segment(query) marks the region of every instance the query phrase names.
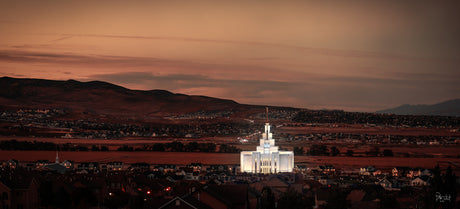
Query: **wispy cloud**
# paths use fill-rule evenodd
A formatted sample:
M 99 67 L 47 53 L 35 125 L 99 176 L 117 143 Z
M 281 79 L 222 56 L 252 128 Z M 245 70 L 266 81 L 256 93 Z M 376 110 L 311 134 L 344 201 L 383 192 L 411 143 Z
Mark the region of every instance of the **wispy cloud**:
M 242 103 L 280 105 L 290 104 L 299 107 L 325 107 L 332 108 L 345 107 L 349 110 L 369 110 L 382 109 L 386 107 L 385 100 L 390 97 L 400 100 L 409 97 L 414 100 L 420 96 L 424 92 L 436 91 L 436 86 L 440 86 L 439 82 L 429 82 L 417 80 L 408 80 L 378 79 L 366 77 L 322 77 L 301 82 L 278 81 L 251 79 L 218 79 L 199 74 L 181 74 L 159 75 L 147 72 L 125 72 L 127 73 L 103 74 L 96 74 L 88 77 L 91 79 L 108 81 L 118 83 L 126 86 L 149 87 L 157 89 L 166 89 L 174 92 L 199 95 L 204 95 L 232 99 Z M 459 86 L 454 81 L 447 84 L 443 84 L 448 92 L 455 94 L 455 88 Z M 423 88 L 413 88 L 414 85 L 423 85 Z
M 421 60 L 432 59 L 434 58 L 421 57 L 417 57 L 404 55 L 370 51 L 352 50 L 346 50 L 326 48 L 318 48 L 277 43 L 257 41 L 228 40 L 219 39 L 197 38 L 188 37 L 166 36 L 147 36 L 125 35 L 118 35 L 96 34 L 58 34 L 62 37 L 56 39 L 57 41 L 76 37 L 99 38 L 133 39 L 152 40 L 163 40 L 193 42 L 201 42 L 221 44 L 228 44 L 247 45 L 263 47 L 267 47 L 287 49 L 294 50 L 300 53 L 307 53 L 320 55 L 335 56 L 345 57 L 362 58 L 380 58 L 391 59 L 414 60 Z
M 230 99 L 243 103 L 277 105 L 286 105 L 300 107 L 345 107 L 349 110 L 375 110 L 389 107 L 388 98 L 392 98 L 391 106 L 404 103 L 408 100 L 424 104 L 424 95 L 438 95 L 434 101 L 440 101 L 444 98 L 454 98 L 458 94 L 459 84 L 455 75 L 415 72 L 394 72 L 386 76 L 374 74 L 354 74 L 340 75 L 323 73 L 319 71 L 315 73 L 284 71 L 271 66 L 258 66 L 231 64 L 222 64 L 162 59 L 150 57 L 113 56 L 105 55 L 87 55 L 68 53 L 60 53 L 19 50 L 2 50 L 0 54 L 0 62 L 11 64 L 16 62 L 36 70 L 46 70 L 50 66 L 60 67 L 59 78 L 70 79 L 101 80 L 115 83 L 129 88 L 146 90 L 157 89 L 164 89 L 179 93 L 211 96 Z M 15 76 L 11 70 L 9 74 L 5 68 L 2 75 Z M 17 76 L 24 77 L 20 71 Z M 55 69 L 52 74 L 59 73 Z
M 256 98 L 261 97 L 262 92 L 268 91 L 281 92 L 292 91 L 294 87 L 301 84 L 294 82 L 285 82 L 265 80 L 243 79 L 239 80 L 233 79 L 216 79 L 204 75 L 194 74 L 182 74 L 160 75 L 156 75 L 152 73 L 144 72 L 126 72 L 128 73 L 104 74 L 98 74 L 89 76 L 89 79 L 103 80 L 117 83 L 130 84 L 142 84 L 161 89 L 166 89 L 174 91 L 180 90 L 189 92 L 193 92 L 192 89 L 200 89 L 202 90 L 215 88 L 226 89 L 228 93 L 232 92 L 233 95 L 237 94 L 249 98 Z M 305 82 L 301 85 L 307 85 Z M 202 94 L 206 94 L 206 92 L 202 92 Z

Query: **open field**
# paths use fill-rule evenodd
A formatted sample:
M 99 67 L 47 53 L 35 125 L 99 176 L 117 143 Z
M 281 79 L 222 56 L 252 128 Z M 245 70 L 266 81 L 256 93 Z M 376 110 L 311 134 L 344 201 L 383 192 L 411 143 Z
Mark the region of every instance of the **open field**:
M 225 143 L 229 143 L 243 150 L 255 150 L 259 143 L 259 142 L 252 141 L 249 143 L 242 144 L 237 142 L 237 137 L 230 136 L 226 137 L 214 137 L 192 138 L 160 138 L 138 137 L 129 137 L 117 139 L 66 139 L 62 138 L 28 137 L 14 137 L 0 137 L 0 141 L 8 140 L 29 141 L 49 142 L 59 144 L 64 144 L 69 143 L 77 145 L 89 146 L 94 145 L 102 145 L 110 147 L 111 150 L 115 150 L 117 146 L 127 145 L 136 147 L 143 145 L 152 145 L 155 143 L 168 143 L 174 141 L 185 143 L 191 142 L 206 143 L 214 143 L 218 144 Z M 349 149 L 353 150 L 356 156 L 363 155 L 375 146 L 379 147 L 381 152 L 385 149 L 391 149 L 396 156 L 406 153 L 413 155 L 431 155 L 440 157 L 445 156 L 457 157 L 460 153 L 460 145 L 458 144 L 446 146 L 438 145 L 403 145 L 381 144 L 375 145 L 369 144 L 368 145 L 341 143 L 324 144 L 328 146 L 328 147 L 335 146 L 339 149 L 341 153 L 345 153 Z M 293 147 L 304 147 L 305 152 L 315 142 L 295 141 L 277 141 L 276 145 L 281 146 L 283 150 L 293 150 Z

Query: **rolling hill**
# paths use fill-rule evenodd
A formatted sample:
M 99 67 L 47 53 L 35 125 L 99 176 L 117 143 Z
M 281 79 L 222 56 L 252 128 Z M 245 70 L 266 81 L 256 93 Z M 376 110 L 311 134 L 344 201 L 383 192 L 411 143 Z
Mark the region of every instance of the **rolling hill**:
M 428 115 L 451 116 L 460 116 L 460 99 L 451 100 L 431 105 L 413 105 L 405 104 L 398 107 L 379 111 L 376 113 L 388 113 L 400 115 Z
M 198 111 L 210 111 L 231 110 L 247 106 L 238 103 L 234 101 L 203 96 L 192 96 L 181 94 L 177 94 L 164 90 L 152 90 L 148 91 L 136 90 L 132 90 L 106 82 L 97 81 L 83 82 L 72 80 L 62 81 L 38 79 L 23 79 L 7 77 L 2 77 L 0 80 L 0 109 L 29 108 L 64 108 L 71 109 L 73 113 L 81 113 L 97 115 L 112 115 L 134 117 L 159 117 L 172 114 L 180 114 Z

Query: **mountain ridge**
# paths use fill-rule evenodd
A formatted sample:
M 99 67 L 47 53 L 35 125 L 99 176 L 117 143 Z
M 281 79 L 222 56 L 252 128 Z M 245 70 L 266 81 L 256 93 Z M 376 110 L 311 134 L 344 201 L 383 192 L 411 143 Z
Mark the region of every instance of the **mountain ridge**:
M 82 82 L 74 80 L 54 80 L 23 78 L 0 77 L 0 105 L 6 107 L 20 106 L 39 108 L 43 106 L 50 107 L 68 107 L 79 112 L 93 112 L 96 114 L 108 114 L 115 113 L 124 115 L 141 116 L 162 116 L 174 113 L 180 114 L 204 110 L 208 111 L 223 110 L 238 108 L 245 105 L 236 102 L 232 100 L 215 98 L 206 96 L 180 94 L 158 89 L 152 90 L 133 90 L 107 82 L 101 81 L 94 81 Z
M 424 115 L 447 116 L 460 116 L 460 99 L 453 99 L 442 102 L 430 105 L 422 104 L 412 105 L 408 104 L 404 104 L 394 108 L 385 109 L 385 110 L 376 111 L 376 113 L 381 113 L 401 115 Z

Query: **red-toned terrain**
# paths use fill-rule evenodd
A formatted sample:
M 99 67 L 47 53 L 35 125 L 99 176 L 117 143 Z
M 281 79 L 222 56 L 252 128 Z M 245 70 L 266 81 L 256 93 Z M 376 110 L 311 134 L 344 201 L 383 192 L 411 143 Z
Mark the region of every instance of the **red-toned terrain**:
M 37 108 L 62 108 L 70 110 L 70 114 L 66 115 L 65 118 L 70 119 L 101 119 L 106 118 L 117 119 L 133 119 L 147 121 L 154 121 L 162 116 L 189 113 L 199 111 L 236 110 L 246 110 L 254 106 L 245 105 L 239 104 L 234 101 L 203 96 L 192 96 L 181 94 L 176 94 L 163 90 L 153 90 L 149 91 L 133 90 L 127 89 L 123 87 L 101 81 L 81 82 L 73 80 L 64 81 L 60 81 L 36 79 L 22 79 L 6 77 L 0 78 L 0 109 Z
M 182 94 L 176 94 L 163 90 L 140 91 L 128 89 L 101 81 L 81 82 L 73 80 L 59 81 L 32 79 L 20 79 L 4 77 L 0 79 L 0 110 L 13 113 L 11 117 L 6 116 L 0 123 L 0 130 L 5 136 L 0 136 L 0 140 L 35 141 L 88 146 L 108 146 L 111 152 L 61 152 L 61 159 L 73 160 L 77 162 L 96 161 L 100 162 L 121 161 L 126 163 L 145 162 L 156 164 L 187 164 L 193 162 L 201 162 L 205 164 L 239 164 L 239 154 L 183 152 L 115 152 L 116 148 L 123 145 L 136 147 L 176 141 L 186 144 L 192 141 L 202 143 L 230 144 L 244 150 L 254 150 L 258 143 L 257 127 L 265 121 L 265 106 L 239 104 L 233 101 L 202 96 L 190 96 Z M 445 118 L 424 117 L 380 115 L 378 117 L 373 113 L 349 113 L 337 111 L 314 111 L 292 108 L 272 107 L 270 122 L 275 125 L 276 144 L 290 151 L 295 147 L 302 147 L 306 150 L 313 144 L 323 144 L 329 146 L 336 146 L 340 151 L 340 157 L 325 157 L 295 156 L 296 163 L 306 164 L 311 166 L 329 164 L 339 167 L 349 167 L 353 168 L 369 165 L 384 168 L 403 166 L 432 168 L 435 164 L 448 162 L 454 163 L 457 172 L 460 163 L 458 137 L 458 117 Z M 167 134 L 154 137 L 150 135 L 116 135 L 107 139 L 96 134 L 101 131 L 130 133 L 135 132 L 128 128 L 121 130 L 119 126 L 102 126 L 97 125 L 112 124 L 140 124 L 137 131 L 141 132 L 144 125 L 176 125 L 180 127 L 172 131 L 160 130 Z M 1 150 L 0 161 L 15 159 L 22 161 L 33 161 L 42 159 L 53 160 L 55 156 L 55 151 L 9 151 Z M 65 113 L 49 116 L 19 116 L 18 109 L 54 109 L 58 109 Z M 390 138 L 396 136 L 401 136 L 409 138 L 406 144 L 376 143 L 366 143 L 360 141 L 364 135 L 374 138 Z M 210 123 L 217 124 L 206 129 L 201 137 L 185 137 L 185 134 L 169 136 L 188 127 L 190 132 L 198 131 L 192 127 Z M 364 157 L 366 152 L 376 146 L 394 151 L 394 157 Z M 425 136 L 432 140 L 440 139 L 450 142 L 436 146 L 427 145 L 415 145 L 415 141 Z M 253 126 L 239 133 L 229 134 L 228 129 L 238 130 L 234 124 L 244 124 Z M 64 137 L 64 134 L 85 133 L 87 130 L 90 136 Z M 71 122 L 71 125 L 53 126 L 53 120 Z M 298 135 L 305 136 L 310 134 L 317 135 L 315 139 L 296 139 Z M 312 113 L 295 120 L 293 114 L 300 112 Z M 357 135 L 358 142 L 347 142 L 347 135 Z M 367 124 L 367 117 L 376 118 L 377 124 Z M 354 157 L 344 157 L 348 149 L 354 150 Z M 248 143 L 240 144 L 238 136 L 250 139 Z M 215 112 L 228 114 L 212 117 Z M 85 123 L 94 123 L 92 127 L 85 127 Z M 212 132 L 218 128 L 220 132 Z M 290 137 L 296 140 L 286 140 Z M 439 125 L 439 121 L 446 123 Z M 74 121 L 83 121 L 78 124 Z

